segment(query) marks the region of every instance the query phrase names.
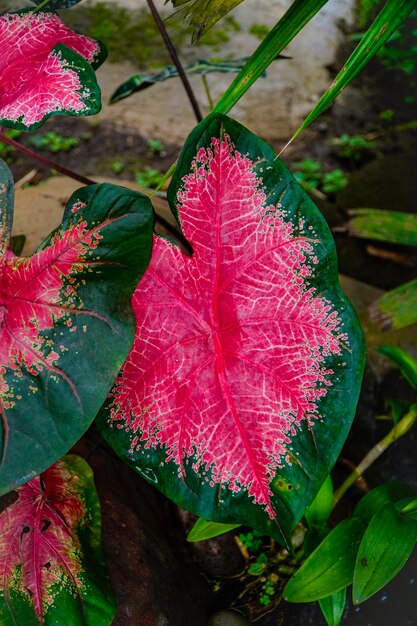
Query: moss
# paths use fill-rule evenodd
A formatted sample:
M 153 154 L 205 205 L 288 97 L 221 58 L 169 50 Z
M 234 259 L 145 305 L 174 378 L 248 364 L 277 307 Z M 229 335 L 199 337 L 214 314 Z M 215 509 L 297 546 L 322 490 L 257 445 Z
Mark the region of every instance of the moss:
M 62 17 L 68 25 L 76 31 L 89 35 L 102 41 L 108 49 L 110 62 L 131 61 L 140 69 L 158 68 L 172 62 L 163 44 L 158 30 L 148 9 L 144 7 L 134 11 L 105 2 L 96 4 L 83 3 L 69 10 L 61 12 Z M 162 14 L 168 31 L 176 49 L 185 59 L 196 56 L 196 52 L 192 52 L 188 44 L 191 40 L 192 28 L 184 25 L 184 21 L 181 12 L 173 15 Z M 240 29 L 239 24 L 229 15 L 220 24 L 215 26 L 201 39 L 200 44 L 208 47 L 214 52 L 219 52 L 224 44 L 229 40 L 232 33 Z

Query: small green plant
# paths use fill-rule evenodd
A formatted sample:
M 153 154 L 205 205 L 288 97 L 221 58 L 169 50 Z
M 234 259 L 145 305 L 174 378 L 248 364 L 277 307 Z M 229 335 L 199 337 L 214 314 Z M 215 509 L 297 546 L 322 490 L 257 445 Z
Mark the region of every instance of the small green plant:
M 161 182 L 163 178 L 163 174 L 158 170 L 152 167 L 146 166 L 143 170 L 135 173 L 135 180 L 136 184 L 142 187 L 149 188 L 156 188 Z
M 263 24 L 255 24 L 257 23 L 253 24 L 249 27 L 248 32 L 256 37 L 260 40 L 262 41 L 268 34 L 270 32 L 270 28 Z
M 357 135 L 342 134 L 341 136 L 331 140 L 331 145 L 335 146 L 340 155 L 344 158 L 355 161 L 361 161 L 366 154 L 371 152 L 375 147 L 375 143 L 364 136 L 359 134 Z
M 348 184 L 348 178 L 344 172 L 339 169 L 335 169 L 328 172 L 323 172 L 322 164 L 312 159 L 306 159 L 292 164 L 294 175 L 298 182 L 303 186 L 306 191 L 310 193 L 316 190 L 320 190 L 327 195 L 334 195 L 342 189 Z
M 52 131 L 34 136 L 29 139 L 30 143 L 37 148 L 45 149 L 53 153 L 67 152 L 73 149 L 79 145 L 79 140 L 74 137 L 64 137 Z
M 123 162 L 119 160 L 116 160 L 111 163 L 111 168 L 114 173 L 118 175 L 122 173 L 124 171 L 125 167 Z
M 166 155 L 165 147 L 163 143 L 160 139 L 155 138 L 151 138 L 147 140 L 147 147 L 149 152 L 153 155 L 162 157 Z
M 0 158 L 8 162 L 15 149 L 11 146 L 3 142 L 0 142 Z M 15 139 L 21 135 L 21 131 L 13 129 L 8 129 L 10 130 L 6 130 L 4 134 L 11 139 Z
M 255 530 L 242 534 L 239 534 L 239 538 L 244 547 L 251 553 L 255 553 L 262 547 L 263 543 L 263 535 Z
M 344 172 L 340 169 L 335 169 L 328 172 L 323 175 L 322 186 L 322 191 L 327 195 L 332 195 L 336 194 L 348 184 L 348 179 Z

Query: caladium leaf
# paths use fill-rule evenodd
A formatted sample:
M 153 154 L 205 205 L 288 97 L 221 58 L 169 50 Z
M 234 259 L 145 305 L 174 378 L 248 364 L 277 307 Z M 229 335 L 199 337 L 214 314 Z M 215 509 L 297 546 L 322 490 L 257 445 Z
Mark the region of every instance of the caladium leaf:
M 68 450 L 89 426 L 107 395 L 128 352 L 134 336 L 134 321 L 130 300 L 139 279 L 146 268 L 151 254 L 153 223 L 153 212 L 149 199 L 144 195 L 111 185 L 94 185 L 77 190 L 68 202 L 61 225 L 46 238 L 32 257 L 24 258 L 15 257 L 8 249 L 13 207 L 13 181 L 6 165 L 0 161 L 0 493 L 4 493 L 25 482 L 52 464 Z
M 102 45 L 94 39 L 76 33 L 67 27 L 55 13 L 44 10 L 33 12 L 29 9 L 0 14 L 0 44 L 2 52 L 0 63 L 0 125 L 23 130 L 35 130 L 50 116 L 59 114 L 76 115 L 93 115 L 101 109 L 101 98 L 93 67 L 97 67 L 104 60 L 106 53 Z
M 190 259 L 165 238 L 156 238 L 150 267 L 136 290 L 133 301 L 137 322 L 135 343 L 100 418 L 104 435 L 119 455 L 176 502 L 207 520 L 244 524 L 282 540 L 298 520 L 319 489 L 335 461 L 348 432 L 355 409 L 363 368 L 363 338 L 355 313 L 339 288 L 334 243 L 323 217 L 270 147 L 242 126 L 218 113 L 207 118 L 188 137 L 167 195 L 195 254 Z
M 115 606 L 107 581 L 101 543 L 101 518 L 98 498 L 94 485 L 92 471 L 83 459 L 69 454 L 39 476 L 18 488 L 15 501 L 0 513 L 0 619 L 2 626 L 36 626 L 40 623 L 45 626 L 69 624 L 73 626 L 107 626 L 114 620 Z

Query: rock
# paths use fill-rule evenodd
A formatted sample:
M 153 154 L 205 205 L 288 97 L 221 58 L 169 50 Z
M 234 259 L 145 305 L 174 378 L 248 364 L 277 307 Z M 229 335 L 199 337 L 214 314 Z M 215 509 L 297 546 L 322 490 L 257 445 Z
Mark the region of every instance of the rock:
M 208 626 L 250 626 L 250 622 L 244 617 L 239 613 L 235 611 L 220 611 L 211 617 L 209 621 Z
M 178 519 L 176 507 L 117 458 L 105 444 L 97 446 L 97 437 L 91 429 L 76 446 L 73 451 L 87 458 L 93 470 L 102 508 L 104 549 L 112 587 L 116 597 L 118 611 L 112 626 L 206 626 L 210 614 L 211 594 L 208 586 L 200 574 L 189 553 L 184 534 Z

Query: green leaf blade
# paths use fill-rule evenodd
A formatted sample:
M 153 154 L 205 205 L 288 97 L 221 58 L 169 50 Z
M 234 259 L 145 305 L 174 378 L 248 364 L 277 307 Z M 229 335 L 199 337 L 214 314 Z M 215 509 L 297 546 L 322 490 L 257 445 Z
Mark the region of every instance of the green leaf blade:
M 417 391 L 417 360 L 412 357 L 409 353 L 397 347 L 391 346 L 379 346 L 378 351 L 396 364 L 405 378 L 413 388 L 413 389 Z
M 376 54 L 389 39 L 416 6 L 416 0 L 387 0 L 383 8 L 361 40 L 328 89 L 311 112 L 296 131 L 290 141 L 292 141 L 319 116 L 322 112 L 328 108 L 357 75 Z
M 289 9 L 268 34 L 248 60 L 244 67 L 233 81 L 215 107 L 214 111 L 220 113 L 227 114 L 238 101 L 262 74 L 272 62 L 327 2 L 329 0 L 294 0 Z
M 346 587 L 330 596 L 319 600 L 319 604 L 328 626 L 340 626 L 342 621 L 346 603 Z
M 188 534 L 187 539 L 188 542 L 197 542 L 213 538 L 219 536 L 239 527 L 241 524 L 225 524 L 209 521 L 199 518 L 191 530 Z
M 343 521 L 333 530 L 307 559 L 287 584 L 283 594 L 285 599 L 290 602 L 309 602 L 322 599 L 339 592 L 352 583 L 357 552 L 366 527 L 359 518 L 352 518 Z
M 358 604 L 364 601 L 381 589 L 401 570 L 411 554 L 417 539 L 417 522 L 397 511 L 395 507 L 392 505 L 381 508 L 372 519 L 366 531 L 360 544 L 356 560 L 353 584 L 353 604 Z

